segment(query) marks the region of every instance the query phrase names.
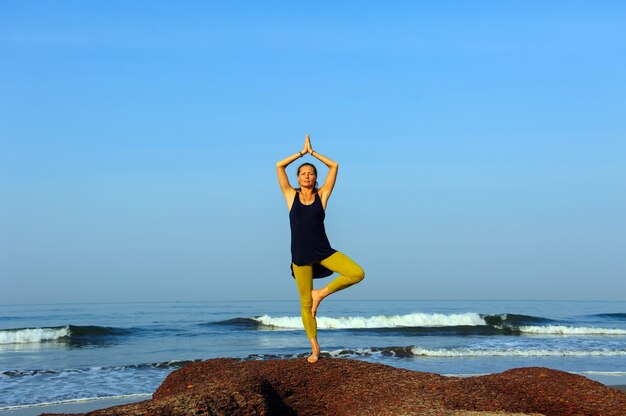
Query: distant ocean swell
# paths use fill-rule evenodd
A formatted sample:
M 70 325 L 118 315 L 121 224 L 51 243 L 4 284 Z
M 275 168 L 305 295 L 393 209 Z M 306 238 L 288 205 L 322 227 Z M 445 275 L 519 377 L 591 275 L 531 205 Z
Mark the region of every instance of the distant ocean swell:
M 626 320 L 626 313 L 605 313 L 601 314 L 596 314 L 592 315 L 593 317 L 606 318 L 616 320 Z
M 318 329 L 327 330 L 365 330 L 385 332 L 389 331 L 417 335 L 471 335 L 520 335 L 524 334 L 574 336 L 626 336 L 626 330 L 620 329 L 597 327 L 582 327 L 563 325 L 559 325 L 553 320 L 546 318 L 512 314 L 484 315 L 469 312 L 461 314 L 435 314 L 415 313 L 403 315 L 362 317 L 342 317 L 338 318 L 324 317 L 317 317 Z M 285 330 L 302 329 L 301 317 L 297 316 L 274 317 L 266 315 L 252 318 L 238 318 L 217 322 L 216 324 L 237 326 L 249 329 L 281 329 Z

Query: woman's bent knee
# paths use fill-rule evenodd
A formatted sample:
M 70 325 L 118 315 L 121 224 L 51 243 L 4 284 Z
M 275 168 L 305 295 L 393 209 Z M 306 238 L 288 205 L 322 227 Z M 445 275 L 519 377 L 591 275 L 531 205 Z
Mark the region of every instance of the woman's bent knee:
M 359 266 L 357 271 L 356 269 L 355 272 L 350 276 L 352 281 L 355 283 L 358 283 L 364 279 L 365 275 L 365 274 L 364 270 L 360 267 Z

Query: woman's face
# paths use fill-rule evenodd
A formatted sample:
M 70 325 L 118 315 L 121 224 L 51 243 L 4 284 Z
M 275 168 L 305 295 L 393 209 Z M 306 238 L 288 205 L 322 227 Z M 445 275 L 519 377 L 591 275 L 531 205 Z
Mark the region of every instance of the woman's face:
M 317 178 L 314 168 L 311 166 L 305 165 L 300 168 L 298 175 L 298 182 L 302 188 L 314 188 Z

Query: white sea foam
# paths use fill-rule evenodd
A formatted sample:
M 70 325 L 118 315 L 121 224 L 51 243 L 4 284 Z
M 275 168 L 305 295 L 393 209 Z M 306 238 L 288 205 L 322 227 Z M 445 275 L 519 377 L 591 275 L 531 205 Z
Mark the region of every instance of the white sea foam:
M 413 314 L 387 316 L 383 315 L 368 317 L 359 317 L 361 316 L 333 318 L 317 316 L 317 323 L 318 329 L 353 329 L 376 328 L 413 327 L 434 327 L 457 326 L 475 326 L 488 325 L 482 317 L 476 313 L 446 314 L 411 313 Z M 276 328 L 293 329 L 300 329 L 303 327 L 301 317 L 273 317 L 265 315 L 253 319 L 264 325 L 271 326 Z
M 626 376 L 626 372 L 620 371 L 581 371 L 577 372 L 573 372 L 577 374 L 593 375 L 597 375 L 615 377 L 622 377 Z
M 466 357 L 515 356 L 533 357 L 538 356 L 578 356 L 582 357 L 587 356 L 626 356 L 626 349 L 618 350 L 570 350 L 548 349 L 486 349 L 482 350 L 467 348 L 443 349 L 428 349 L 417 347 L 413 347 L 412 352 L 415 356 L 436 357 Z
M 551 325 L 547 326 L 520 326 L 519 329 L 522 333 L 549 335 L 622 335 L 626 335 L 626 330 L 620 329 L 585 327 L 578 327 L 566 326 Z
M 60 370 L 36 370 L 28 375 L 28 371 L 18 372 L 8 372 L 17 374 L 6 374 L 6 377 L 0 377 L 0 390 L 12 391 L 11 395 L 0 395 L 0 409 L 6 409 L 31 406 L 43 403 L 47 405 L 63 403 L 68 403 L 101 399 L 131 397 L 155 390 L 166 375 L 175 369 L 171 367 L 163 368 L 155 364 L 143 364 L 115 367 L 104 367 L 98 366 Z
M 517 356 L 526 357 L 561 356 L 572 356 L 576 357 L 595 356 L 626 356 L 626 350 L 569 350 L 547 349 L 481 349 L 461 348 L 439 349 L 428 349 L 414 346 L 412 347 L 406 347 L 413 356 L 422 357 L 449 358 L 486 357 L 498 356 L 505 357 L 513 357 Z M 340 349 L 328 351 L 323 351 L 334 357 L 381 355 L 386 355 L 395 356 L 399 354 L 406 357 L 405 351 L 398 351 L 399 347 L 389 347 L 387 348 L 374 348 Z M 619 371 L 617 375 L 623 375 Z
M 327 353 L 332 357 L 352 356 L 369 355 L 375 355 L 380 354 L 380 351 L 370 348 L 357 348 L 348 350 L 344 349 L 340 349 L 328 351 L 321 351 Z
M 64 327 L 50 328 L 30 328 L 20 329 L 0 330 L 0 345 L 7 344 L 14 344 L 37 343 L 45 341 L 51 341 L 70 336 L 70 329 L 69 325 Z

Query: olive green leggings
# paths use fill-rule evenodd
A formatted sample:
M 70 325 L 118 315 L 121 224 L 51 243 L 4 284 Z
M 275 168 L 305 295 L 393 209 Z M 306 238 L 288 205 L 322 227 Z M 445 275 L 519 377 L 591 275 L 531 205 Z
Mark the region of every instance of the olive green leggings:
M 361 281 L 365 274 L 362 268 L 347 256 L 339 252 L 335 253 L 321 261 L 320 264 L 326 268 L 341 274 L 328 285 L 329 293 L 333 293 L 346 288 Z M 293 263 L 293 270 L 300 297 L 302 320 L 306 333 L 309 338 L 314 338 L 317 334 L 317 324 L 311 313 L 312 303 L 311 291 L 313 290 L 312 265 L 297 266 Z

